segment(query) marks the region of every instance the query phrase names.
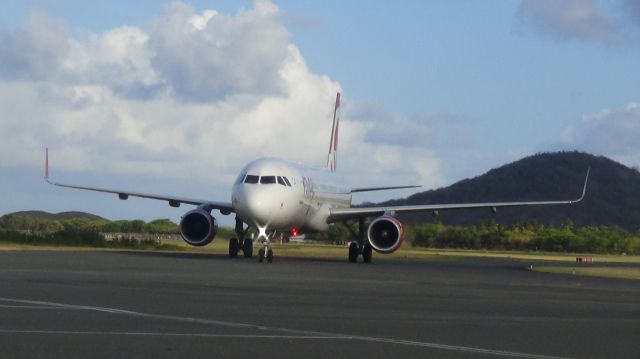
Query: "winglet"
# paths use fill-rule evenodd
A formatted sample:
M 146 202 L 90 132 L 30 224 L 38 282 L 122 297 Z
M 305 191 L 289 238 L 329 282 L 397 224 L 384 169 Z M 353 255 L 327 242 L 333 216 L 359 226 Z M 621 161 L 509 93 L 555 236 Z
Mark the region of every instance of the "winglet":
M 580 199 L 581 201 L 584 197 L 586 193 L 587 187 L 590 171 L 590 165 L 587 170 L 587 175 L 586 173 L 585 180 L 582 195 L 581 195 Z
M 339 91 L 336 96 L 332 128 L 330 145 L 327 163 L 327 167 L 331 172 L 335 172 L 337 167 L 337 155 L 338 137 L 339 119 L 340 101 L 341 95 Z
M 577 199 L 572 201 L 569 201 L 569 203 L 576 203 L 582 201 L 585 196 L 588 182 L 590 171 L 590 165 L 587 170 L 587 172 L 585 178 L 582 194 L 581 194 L 580 198 Z
M 49 182 L 49 169 L 48 152 L 48 146 L 45 150 L 45 170 L 44 177 L 45 181 Z

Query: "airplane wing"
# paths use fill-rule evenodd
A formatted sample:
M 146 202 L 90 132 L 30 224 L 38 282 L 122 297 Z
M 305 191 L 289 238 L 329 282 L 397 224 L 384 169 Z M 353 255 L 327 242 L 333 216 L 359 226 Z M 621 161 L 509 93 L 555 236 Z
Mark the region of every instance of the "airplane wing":
M 46 150 L 45 167 L 45 181 L 50 184 L 61 187 L 107 193 L 117 194 L 120 199 L 125 200 L 130 196 L 144 198 L 166 201 L 173 207 L 178 207 L 182 204 L 189 204 L 198 206 L 202 205 L 212 209 L 217 209 L 223 214 L 228 214 L 235 211 L 231 203 L 229 202 L 221 202 L 190 198 L 146 193 L 101 188 L 54 182 L 49 179 L 48 153 L 48 149 Z
M 384 214 L 391 214 L 417 212 L 436 212 L 440 210 L 460 209 L 483 208 L 490 208 L 495 211 L 496 208 L 503 207 L 538 206 L 539 205 L 570 205 L 582 201 L 585 195 L 590 169 L 588 168 L 583 187 L 582 194 L 579 198 L 571 200 L 539 201 L 515 202 L 498 202 L 476 203 L 442 204 L 415 205 L 401 206 L 387 206 L 355 208 L 334 208 L 330 209 L 330 214 L 327 220 L 328 223 L 359 218 L 380 216 Z

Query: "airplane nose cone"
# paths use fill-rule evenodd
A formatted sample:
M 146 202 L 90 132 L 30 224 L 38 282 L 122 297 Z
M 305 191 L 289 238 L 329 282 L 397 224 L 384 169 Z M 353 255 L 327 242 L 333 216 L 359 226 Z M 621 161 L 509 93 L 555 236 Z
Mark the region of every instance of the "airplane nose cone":
M 258 199 L 254 199 L 249 202 L 248 209 L 251 217 L 257 222 L 262 225 L 266 225 L 270 220 L 272 213 L 269 206 L 265 201 Z
M 265 225 L 269 224 L 274 214 L 272 201 L 268 194 L 258 190 L 249 190 L 244 193 L 245 208 L 249 217 L 259 225 Z

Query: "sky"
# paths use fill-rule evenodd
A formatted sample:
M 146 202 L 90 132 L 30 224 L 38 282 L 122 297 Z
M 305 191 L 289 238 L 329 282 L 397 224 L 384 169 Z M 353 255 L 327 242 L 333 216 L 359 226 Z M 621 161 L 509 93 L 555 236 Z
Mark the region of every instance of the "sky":
M 631 167 L 640 166 L 640 0 L 520 0 L 493 2 L 469 0 L 395 1 L 192 1 L 188 2 L 140 1 L 3 1 L 0 23 L 0 214 L 21 210 L 86 211 L 111 219 L 179 219 L 190 207 L 170 208 L 166 203 L 141 199 L 118 200 L 116 196 L 53 187 L 43 182 L 44 147 L 50 148 L 51 176 L 55 181 L 223 201 L 230 200 L 230 185 L 246 163 L 260 156 L 274 156 L 321 167 L 326 161 L 333 103 L 337 90 L 343 97 L 337 169 L 353 187 L 421 184 L 424 190 L 442 187 L 538 152 L 578 150 L 609 157 Z M 354 194 L 355 203 L 405 197 L 415 190 Z M 231 218 L 218 217 L 224 225 L 232 223 Z

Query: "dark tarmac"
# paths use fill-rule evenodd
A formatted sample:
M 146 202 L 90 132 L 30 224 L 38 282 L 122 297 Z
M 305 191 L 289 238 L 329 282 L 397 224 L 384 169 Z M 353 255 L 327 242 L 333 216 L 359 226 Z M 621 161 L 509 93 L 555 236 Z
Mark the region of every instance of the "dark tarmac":
M 583 358 L 640 358 L 640 282 L 636 281 L 538 273 L 526 270 L 531 262 L 480 259 L 419 261 L 379 260 L 370 265 L 348 263 L 344 261 L 277 257 L 273 264 L 259 263 L 254 259 L 234 259 L 213 255 L 121 252 L 19 251 L 0 251 L 0 358 L 250 358 L 411 358 L 519 357 L 524 358 L 566 357 Z

